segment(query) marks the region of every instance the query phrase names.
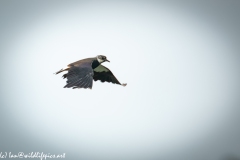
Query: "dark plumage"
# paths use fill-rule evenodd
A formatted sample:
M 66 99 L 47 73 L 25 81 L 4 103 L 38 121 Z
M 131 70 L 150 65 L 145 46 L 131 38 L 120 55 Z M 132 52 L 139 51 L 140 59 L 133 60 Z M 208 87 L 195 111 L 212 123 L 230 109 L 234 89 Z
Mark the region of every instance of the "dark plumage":
M 110 82 L 124 86 L 128 85 L 126 84 L 121 84 L 109 69 L 101 64 L 102 63 L 106 61 L 111 62 L 107 60 L 106 56 L 100 55 L 99 56 L 92 58 L 83 59 L 70 64 L 68 66 L 66 69 L 62 69 L 59 71 L 55 73 L 58 74 L 64 71 L 68 71 L 69 72 L 65 74 L 64 73 L 63 78 L 67 78 L 67 84 L 63 87 L 66 88 L 74 88 L 72 89 L 79 88 L 88 88 L 92 89 L 93 81 L 94 80 L 95 81 L 99 80 L 102 82 Z

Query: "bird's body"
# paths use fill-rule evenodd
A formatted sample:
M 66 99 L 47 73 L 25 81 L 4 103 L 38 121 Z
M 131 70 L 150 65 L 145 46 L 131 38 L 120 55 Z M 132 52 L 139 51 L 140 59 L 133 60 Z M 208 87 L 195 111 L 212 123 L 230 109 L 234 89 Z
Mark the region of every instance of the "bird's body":
M 72 63 L 68 65 L 66 69 L 61 69 L 60 71 L 56 72 L 56 74 L 60 73 L 64 71 L 68 71 L 69 72 L 65 74 L 64 73 L 63 78 L 67 78 L 67 84 L 63 87 L 66 88 L 74 88 L 72 89 L 79 88 L 88 88 L 92 89 L 93 81 L 94 80 L 95 81 L 99 80 L 103 82 L 110 82 L 124 86 L 126 86 L 126 84 L 122 84 L 120 83 L 109 69 L 101 64 L 102 63 L 106 61 L 108 61 L 105 56 L 101 55 L 100 55 L 96 57 L 83 59 Z

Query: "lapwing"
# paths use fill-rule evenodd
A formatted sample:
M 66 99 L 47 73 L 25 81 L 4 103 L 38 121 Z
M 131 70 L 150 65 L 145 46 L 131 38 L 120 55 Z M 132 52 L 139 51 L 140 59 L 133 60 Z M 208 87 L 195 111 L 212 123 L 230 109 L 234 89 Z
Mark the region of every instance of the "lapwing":
M 99 80 L 102 82 L 109 82 L 120 85 L 124 86 L 128 85 L 125 83 L 121 84 L 113 74 L 108 68 L 102 65 L 103 62 L 111 62 L 103 55 L 99 55 L 96 57 L 92 58 L 88 58 L 77 61 L 68 65 L 67 68 L 60 70 L 54 74 L 58 74 L 64 71 L 68 72 L 61 77 L 66 78 L 67 78 L 67 84 L 63 87 L 66 88 L 74 88 L 72 89 L 79 88 L 88 88 L 92 89 L 93 84 L 93 80 L 95 81 Z

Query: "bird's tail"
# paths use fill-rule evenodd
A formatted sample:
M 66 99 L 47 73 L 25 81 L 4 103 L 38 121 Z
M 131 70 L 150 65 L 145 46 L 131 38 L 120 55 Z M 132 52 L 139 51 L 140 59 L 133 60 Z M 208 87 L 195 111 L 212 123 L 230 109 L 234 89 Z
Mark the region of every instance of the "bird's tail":
M 58 74 L 64 71 L 66 71 L 70 69 L 68 68 L 64 69 L 62 69 L 56 72 L 55 74 Z

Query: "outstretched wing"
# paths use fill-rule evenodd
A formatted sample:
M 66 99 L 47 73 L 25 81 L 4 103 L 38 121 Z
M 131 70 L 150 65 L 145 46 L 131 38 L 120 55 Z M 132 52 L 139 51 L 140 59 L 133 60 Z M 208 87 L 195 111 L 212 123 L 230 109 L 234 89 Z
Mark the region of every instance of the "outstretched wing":
M 67 84 L 63 87 L 66 88 L 70 88 L 72 87 L 73 89 L 78 88 L 88 88 L 92 89 L 93 81 L 93 73 L 94 75 L 92 68 L 88 67 L 81 67 L 71 66 L 69 70 L 68 69 L 68 73 L 63 75 L 63 78 L 67 78 Z
M 102 65 L 99 65 L 98 67 L 94 69 L 94 75 L 93 77 L 94 81 L 100 80 L 102 82 L 110 82 L 116 84 L 123 85 L 121 86 L 126 86 L 126 84 L 121 84 L 113 74 L 108 68 Z

